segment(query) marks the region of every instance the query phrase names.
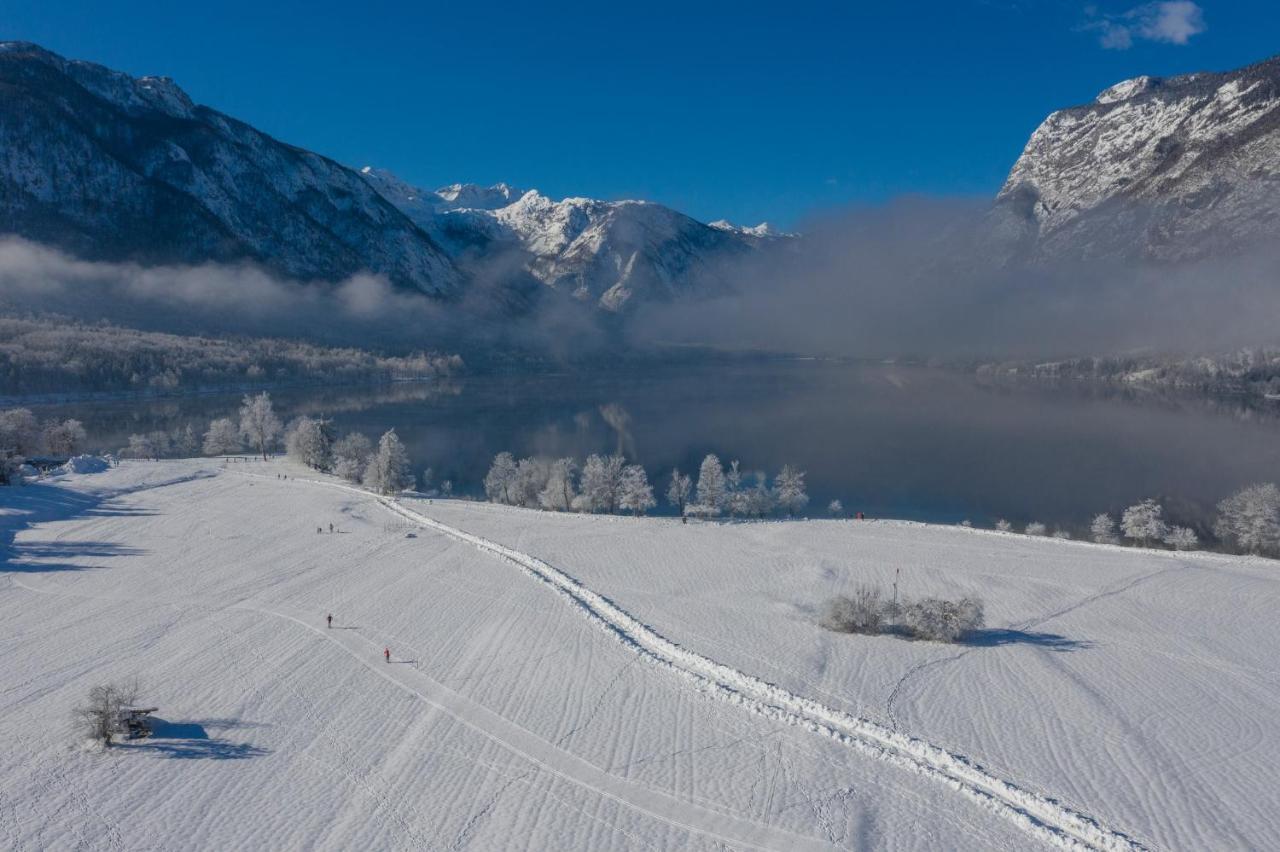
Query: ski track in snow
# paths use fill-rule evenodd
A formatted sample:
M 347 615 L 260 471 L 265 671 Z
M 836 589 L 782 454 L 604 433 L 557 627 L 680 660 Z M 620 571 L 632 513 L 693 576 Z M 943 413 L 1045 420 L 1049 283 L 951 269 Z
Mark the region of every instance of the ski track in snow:
M 549 585 L 612 637 L 653 664 L 685 679 L 700 691 L 773 720 L 805 728 L 854 748 L 862 753 L 939 782 L 983 808 L 1006 819 L 1030 835 L 1057 848 L 1109 852 L 1144 852 L 1149 848 L 1132 837 L 1109 828 L 1065 804 L 998 777 L 971 760 L 868 719 L 841 712 L 683 648 L 561 570 L 533 556 L 435 520 L 392 500 L 355 487 L 322 480 L 295 478 L 302 482 L 347 491 L 373 500 L 409 522 L 472 545 L 517 566 L 528 575 Z M 240 475 L 270 479 L 264 475 L 240 471 Z

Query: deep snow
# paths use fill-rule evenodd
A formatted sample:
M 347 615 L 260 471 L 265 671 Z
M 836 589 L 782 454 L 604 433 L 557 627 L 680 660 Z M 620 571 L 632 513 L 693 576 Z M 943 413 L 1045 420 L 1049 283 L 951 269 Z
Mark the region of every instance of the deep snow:
M 142 462 L 0 493 L 6 563 L 0 586 L 0 840 L 9 848 L 754 848 L 1023 849 L 1052 844 L 1183 849 L 1271 848 L 1280 832 L 1280 677 L 1276 666 L 1279 565 L 1264 560 L 1147 552 L 904 523 L 813 522 L 681 525 L 671 520 L 565 516 L 455 501 L 403 499 L 395 506 L 281 463 L 196 461 Z M 993 627 L 978 642 L 960 647 L 823 633 L 812 622 L 821 599 L 870 578 L 889 586 L 898 567 L 904 595 L 979 593 Z M 95 755 L 68 735 L 68 711 L 96 681 L 137 673 L 166 723 L 153 740 Z

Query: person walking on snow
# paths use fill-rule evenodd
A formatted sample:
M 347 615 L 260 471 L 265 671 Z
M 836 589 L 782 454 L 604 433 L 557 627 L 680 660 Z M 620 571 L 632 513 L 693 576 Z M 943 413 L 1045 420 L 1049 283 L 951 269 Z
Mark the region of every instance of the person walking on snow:
M 389 663 L 390 657 L 390 653 L 389 648 L 384 648 L 384 657 L 386 662 Z
M 332 627 L 332 623 L 333 617 L 331 613 L 327 615 L 327 625 L 330 629 Z

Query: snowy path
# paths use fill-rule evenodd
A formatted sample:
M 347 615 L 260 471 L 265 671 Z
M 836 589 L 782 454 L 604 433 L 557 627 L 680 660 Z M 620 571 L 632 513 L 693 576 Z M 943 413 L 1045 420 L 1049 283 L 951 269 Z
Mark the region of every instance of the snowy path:
M 366 496 L 408 521 L 468 543 L 512 563 L 566 597 L 588 618 L 636 653 L 682 677 L 704 692 L 769 718 L 807 728 L 855 748 L 861 752 L 936 781 L 982 807 L 1005 818 L 1030 835 L 1061 848 L 1133 852 L 1147 848 L 1131 837 L 1110 829 L 1066 805 L 994 775 L 969 759 L 897 732 L 871 720 L 841 712 L 684 649 L 563 572 L 533 556 L 435 520 L 395 502 L 349 486 L 318 480 L 299 480 Z

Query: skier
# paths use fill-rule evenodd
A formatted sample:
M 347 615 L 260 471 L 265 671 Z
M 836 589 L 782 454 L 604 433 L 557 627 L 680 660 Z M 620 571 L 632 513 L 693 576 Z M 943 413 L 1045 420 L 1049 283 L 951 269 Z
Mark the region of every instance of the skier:
M 390 659 L 390 653 L 389 648 L 384 648 L 384 657 L 386 662 L 389 663 Z
M 329 532 L 332 534 L 334 531 L 334 526 L 332 522 L 330 522 L 329 525 Z
M 331 613 L 327 615 L 327 625 L 330 629 L 332 627 L 332 623 L 333 617 Z

